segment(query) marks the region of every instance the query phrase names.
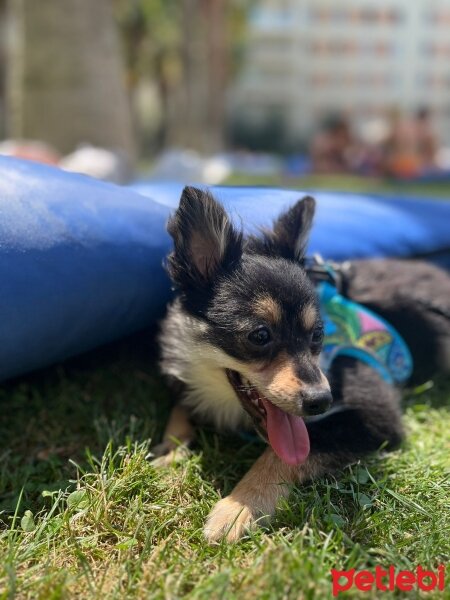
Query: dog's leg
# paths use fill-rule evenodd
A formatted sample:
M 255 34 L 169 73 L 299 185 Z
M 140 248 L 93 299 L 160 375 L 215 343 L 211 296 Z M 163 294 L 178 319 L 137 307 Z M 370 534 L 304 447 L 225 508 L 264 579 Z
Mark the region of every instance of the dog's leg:
M 255 526 L 256 522 L 259 518 L 272 515 L 280 498 L 287 496 L 289 490 L 287 484 L 292 483 L 296 477 L 296 469 L 281 462 L 271 448 L 267 448 L 243 478 L 232 491 L 230 495 L 221 500 L 215 505 L 208 518 L 204 531 L 206 539 L 211 542 L 223 537 L 230 541 L 235 541 L 239 538 L 248 530 Z
M 177 403 L 172 410 L 164 433 L 162 442 L 156 446 L 151 451 L 151 455 L 155 457 L 152 461 L 153 466 L 166 466 L 183 458 L 186 454 L 190 444 L 192 443 L 195 437 L 195 430 L 189 419 L 188 411 L 182 406 Z
M 399 406 L 400 393 L 394 387 L 384 382 L 374 369 L 350 358 L 343 357 L 337 359 L 333 365 L 330 375 L 335 404 L 328 414 L 309 420 L 307 426 L 311 444 L 311 453 L 305 463 L 295 467 L 284 464 L 269 447 L 227 497 L 217 503 L 209 515 L 204 532 L 208 542 L 224 538 L 228 541 L 236 541 L 248 530 L 254 528 L 258 521 L 273 514 L 280 499 L 289 494 L 289 484 L 300 484 L 328 473 L 333 473 L 375 451 L 384 444 L 391 448 L 399 444 L 403 435 Z
M 218 502 L 211 511 L 204 529 L 204 534 L 209 543 L 223 538 L 230 542 L 235 542 L 244 535 L 246 531 L 253 529 L 273 514 L 280 499 L 288 496 L 290 489 L 290 484 L 302 483 L 336 469 L 337 465 L 346 465 L 347 457 L 338 454 L 333 456 L 310 455 L 305 463 L 299 466 L 290 466 L 282 462 L 275 454 L 271 448 L 267 448 L 243 478 L 236 486 L 228 496 Z

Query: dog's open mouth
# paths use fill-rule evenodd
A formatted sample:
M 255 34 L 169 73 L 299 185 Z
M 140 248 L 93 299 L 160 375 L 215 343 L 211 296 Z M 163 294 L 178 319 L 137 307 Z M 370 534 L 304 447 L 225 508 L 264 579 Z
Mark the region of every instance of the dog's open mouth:
M 305 462 L 310 450 L 309 437 L 306 426 L 302 418 L 284 411 L 267 399 L 256 387 L 246 380 L 236 371 L 227 369 L 227 376 L 237 395 L 243 407 L 251 417 L 257 431 L 271 446 L 274 451 L 282 461 L 290 465 L 297 465 Z

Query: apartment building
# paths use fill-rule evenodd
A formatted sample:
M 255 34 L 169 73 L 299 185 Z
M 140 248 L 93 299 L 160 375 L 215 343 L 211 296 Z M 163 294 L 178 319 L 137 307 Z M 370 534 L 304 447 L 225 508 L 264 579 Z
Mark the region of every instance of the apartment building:
M 328 114 L 337 112 L 349 115 L 357 126 L 383 115 L 390 109 L 414 110 L 423 106 L 431 108 L 441 136 L 450 142 L 450 0 L 258 0 L 249 14 L 248 43 L 242 70 L 232 94 L 233 107 L 254 122 L 262 121 L 275 112 L 283 116 L 289 131 L 296 136 L 307 136 Z

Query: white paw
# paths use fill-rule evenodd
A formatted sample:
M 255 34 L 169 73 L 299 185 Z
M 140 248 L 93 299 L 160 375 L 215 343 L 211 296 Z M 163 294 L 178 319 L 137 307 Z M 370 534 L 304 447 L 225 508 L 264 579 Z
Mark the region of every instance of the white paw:
M 155 468 L 167 467 L 173 464 L 182 462 L 188 458 L 190 453 L 188 448 L 182 444 L 174 448 L 173 442 L 163 442 L 152 448 L 147 457 Z
M 204 535 L 208 542 L 213 542 L 223 538 L 230 542 L 234 542 L 241 538 L 246 532 L 256 527 L 256 519 L 250 507 L 243 504 L 229 496 L 217 502 L 209 515 L 204 530 Z

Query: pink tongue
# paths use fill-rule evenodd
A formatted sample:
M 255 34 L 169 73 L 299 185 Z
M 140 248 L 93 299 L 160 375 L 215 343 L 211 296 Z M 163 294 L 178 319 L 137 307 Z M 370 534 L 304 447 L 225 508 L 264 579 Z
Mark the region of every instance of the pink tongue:
M 297 465 L 304 462 L 309 454 L 310 450 L 310 444 L 308 432 L 304 422 L 302 418 L 287 413 L 283 411 L 268 400 L 264 398 L 262 399 L 267 415 L 267 431 L 270 444 L 275 452 L 282 461 L 290 465 Z

